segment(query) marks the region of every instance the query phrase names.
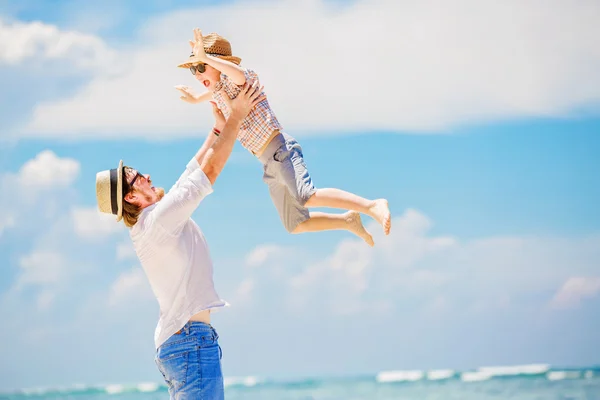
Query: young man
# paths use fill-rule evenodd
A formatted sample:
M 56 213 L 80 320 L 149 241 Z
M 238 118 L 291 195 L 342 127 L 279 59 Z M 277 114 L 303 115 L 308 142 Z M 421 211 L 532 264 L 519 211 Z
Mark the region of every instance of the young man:
M 213 103 L 216 125 L 200 149 L 187 165 L 186 169 L 172 188 L 165 195 L 164 190 L 153 186 L 149 175 L 144 175 L 120 162 L 118 168 L 99 172 L 96 177 L 96 190 L 98 206 L 101 212 L 114 214 L 128 226 L 135 250 L 159 304 L 160 314 L 154 337 L 156 350 L 155 361 L 168 386 L 171 399 L 224 399 L 224 387 L 220 360 L 221 352 L 216 331 L 210 324 L 210 310 L 225 306 L 226 302 L 219 298 L 213 283 L 213 269 L 207 244 L 201 230 L 190 217 L 203 198 L 213 192 L 213 186 L 230 155 L 243 119 L 265 97 L 257 86 L 244 85 L 239 95 L 229 102 L 232 111 L 227 120 Z

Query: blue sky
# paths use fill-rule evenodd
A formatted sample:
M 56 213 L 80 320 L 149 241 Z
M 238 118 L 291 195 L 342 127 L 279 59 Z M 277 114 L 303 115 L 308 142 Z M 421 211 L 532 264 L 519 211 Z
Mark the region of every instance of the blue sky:
M 161 381 L 152 359 L 157 307 L 122 226 L 97 214 L 93 181 L 97 171 L 113 167 L 122 158 L 168 189 L 197 149 L 211 126 L 210 108 L 181 103 L 173 85 L 194 84 L 189 72 L 173 67 L 188 54 L 187 42 L 195 26 L 225 34 L 244 65 L 257 70 L 283 127 L 301 142 L 312 177 L 319 187 L 339 187 L 370 198 L 387 197 L 394 215 L 392 233 L 388 238 L 365 216 L 377 244 L 372 250 L 342 231 L 289 236 L 281 225 L 263 182 L 260 164 L 238 144 L 214 191 L 194 214 L 210 243 L 218 292 L 233 306 L 212 316 L 224 349 L 224 375 L 272 377 L 364 373 L 393 369 L 470 368 L 486 365 L 541 363 L 575 365 L 600 363 L 597 317 L 600 310 L 600 182 L 599 50 L 596 45 L 598 5 L 555 3 L 545 6 L 509 2 L 480 9 L 468 2 L 439 3 L 439 14 L 422 5 L 391 1 L 322 2 L 317 0 L 300 4 L 288 2 L 109 2 L 103 5 L 71 2 L 0 2 L 0 39 L 0 65 L 0 191 L 0 315 L 5 327 L 0 333 L 0 389 L 56 385 Z M 253 36 L 246 33 L 248 20 L 255 24 Z

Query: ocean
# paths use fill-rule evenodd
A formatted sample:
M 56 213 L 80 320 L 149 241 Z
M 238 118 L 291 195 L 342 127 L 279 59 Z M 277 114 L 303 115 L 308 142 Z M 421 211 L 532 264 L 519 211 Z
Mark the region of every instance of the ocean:
M 425 371 L 385 371 L 369 376 L 278 381 L 250 377 L 225 379 L 225 397 L 229 400 L 339 400 L 365 399 L 370 400 L 413 400 L 479 400 L 502 399 L 525 400 L 600 400 L 600 366 L 584 368 L 558 368 L 540 364 L 530 365 L 495 367 L 483 367 L 470 371 L 439 370 Z M 149 400 L 168 399 L 167 387 L 158 383 L 142 383 L 134 385 L 117 384 L 98 386 L 86 386 L 82 385 L 66 388 L 45 388 L 21 390 L 10 393 L 0 393 L 0 399 L 6 400 L 29 399 L 49 400 L 53 399 L 92 400 Z

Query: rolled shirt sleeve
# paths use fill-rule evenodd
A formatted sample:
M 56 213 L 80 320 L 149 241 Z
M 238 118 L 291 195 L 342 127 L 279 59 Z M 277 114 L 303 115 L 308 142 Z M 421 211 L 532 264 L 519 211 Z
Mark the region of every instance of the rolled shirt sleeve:
M 156 208 L 152 211 L 153 222 L 158 224 L 168 231 L 173 232 L 180 228 L 191 216 L 204 198 L 213 192 L 213 187 L 210 181 L 198 163 L 194 156 L 187 165 L 185 170 L 178 180 L 164 197 L 157 203 Z

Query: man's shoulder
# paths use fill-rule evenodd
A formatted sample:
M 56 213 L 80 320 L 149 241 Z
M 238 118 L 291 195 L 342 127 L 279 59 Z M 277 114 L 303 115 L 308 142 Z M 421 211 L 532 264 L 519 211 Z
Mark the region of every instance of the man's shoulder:
M 140 213 L 138 217 L 137 221 L 129 230 L 129 234 L 132 239 L 137 238 L 144 235 L 144 233 L 148 231 L 152 226 L 149 216 L 154 208 L 155 208 L 156 204 L 150 206 L 143 209 Z

